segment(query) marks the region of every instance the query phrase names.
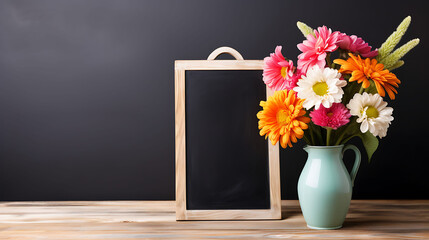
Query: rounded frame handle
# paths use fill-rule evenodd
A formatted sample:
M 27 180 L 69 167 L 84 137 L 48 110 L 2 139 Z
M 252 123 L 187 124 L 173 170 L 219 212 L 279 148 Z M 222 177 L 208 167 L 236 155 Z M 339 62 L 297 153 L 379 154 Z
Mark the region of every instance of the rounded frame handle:
M 237 60 L 244 60 L 244 59 L 240 53 L 236 50 L 230 47 L 220 47 L 216 49 L 208 56 L 207 60 L 214 60 L 220 55 L 226 53 L 231 55 L 232 56 Z
M 350 173 L 350 175 L 352 187 L 354 186 L 354 181 L 356 177 L 361 161 L 361 154 L 359 150 L 356 146 L 352 145 L 348 144 L 350 145 L 347 145 L 343 148 L 342 153 L 344 156 L 344 152 L 348 150 L 353 150 L 355 154 L 355 159 L 353 167 Z

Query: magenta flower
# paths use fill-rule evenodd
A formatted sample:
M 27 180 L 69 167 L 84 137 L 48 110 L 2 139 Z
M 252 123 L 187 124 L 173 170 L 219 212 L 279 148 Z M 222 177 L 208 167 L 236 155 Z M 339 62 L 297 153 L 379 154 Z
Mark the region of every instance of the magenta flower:
M 306 73 L 309 68 L 317 64 L 321 69 L 325 67 L 326 64 L 325 59 L 327 55 L 327 52 L 333 52 L 338 48 L 337 43 L 339 39 L 339 31 L 333 32 L 325 26 L 317 28 L 319 29 L 314 30 L 315 36 L 310 34 L 307 36 L 307 40 L 304 40 L 303 43 L 297 45 L 298 49 L 303 52 L 298 56 L 298 69 L 300 69 L 302 73 Z
M 336 129 L 346 124 L 351 120 L 348 119 L 352 116 L 351 115 L 348 109 L 341 103 L 333 103 L 333 105 L 329 108 L 325 108 L 322 104 L 316 111 L 316 109 L 312 111 L 309 115 L 314 124 L 324 127 L 329 127 L 335 129 Z
M 363 39 L 354 35 L 349 36 L 343 33 L 340 33 L 339 37 L 338 46 L 342 49 L 348 50 L 354 53 L 359 53 L 362 57 L 366 58 L 370 58 L 374 57 L 378 55 L 378 50 L 371 51 L 372 47 L 367 44 Z
M 271 53 L 269 57 L 264 58 L 263 79 L 264 83 L 270 88 L 276 91 L 287 89 L 290 90 L 295 87 L 299 77 L 300 77 L 300 72 L 295 73 L 295 69 L 291 60 L 286 60 L 281 52 L 282 46 L 276 46 L 275 53 Z

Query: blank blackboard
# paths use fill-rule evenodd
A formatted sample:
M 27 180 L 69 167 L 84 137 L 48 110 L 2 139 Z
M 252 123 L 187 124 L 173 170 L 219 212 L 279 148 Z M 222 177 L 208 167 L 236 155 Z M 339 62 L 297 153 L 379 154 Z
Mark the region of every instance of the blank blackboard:
M 279 150 L 278 145 L 272 145 L 259 134 L 257 112 L 261 110 L 259 104 L 261 100 L 265 100 L 272 92 L 266 88 L 262 80 L 263 60 L 243 60 L 240 54 L 231 48 L 221 48 L 214 51 L 207 60 L 176 61 L 175 70 L 176 147 L 176 219 L 181 220 L 252 219 L 277 219 L 281 217 L 279 162 Z M 216 56 L 223 52 L 229 53 L 239 60 L 213 60 Z
M 237 70 L 214 70 L 210 71 L 186 71 L 186 146 L 187 209 L 270 209 L 268 162 L 268 146 L 264 138 L 259 136 L 258 123 L 256 115 L 259 110 L 259 101 L 266 98 L 266 89 L 264 84 L 261 80 L 262 71 L 254 70 L 241 71 Z

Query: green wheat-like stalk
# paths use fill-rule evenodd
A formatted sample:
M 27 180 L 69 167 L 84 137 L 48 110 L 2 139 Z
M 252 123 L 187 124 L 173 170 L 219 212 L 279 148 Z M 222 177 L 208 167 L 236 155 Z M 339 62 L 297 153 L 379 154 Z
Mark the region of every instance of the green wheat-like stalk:
M 383 59 L 381 61 L 387 69 L 391 68 L 393 66 L 407 53 L 413 48 L 418 45 L 420 40 L 418 38 L 410 41 L 405 44 Z
M 315 36 L 313 29 L 304 23 L 299 21 L 298 20 L 297 25 L 298 29 L 301 31 L 304 36 L 305 37 L 306 37 L 310 34 L 313 34 L 311 35 Z
M 405 64 L 401 58 L 406 54 L 412 49 L 419 44 L 420 40 L 417 38 L 410 41 L 403 45 L 399 48 L 393 51 L 400 41 L 402 37 L 406 32 L 411 22 L 411 18 L 412 17 L 408 16 L 401 22 L 397 28 L 386 40 L 378 50 L 379 53 L 376 59 L 380 63 L 384 64 L 385 68 L 390 71 L 394 69 L 398 68 Z
M 378 52 L 377 61 L 381 62 L 380 61 L 389 55 L 400 41 L 402 37 L 406 32 L 411 22 L 411 18 L 412 17 L 408 16 L 401 22 L 397 28 L 386 40 L 381 46 L 378 50 Z
M 404 61 L 402 60 L 397 61 L 394 65 L 390 66 L 392 67 L 386 68 L 390 71 L 391 71 L 402 66 L 403 64 L 404 66 Z

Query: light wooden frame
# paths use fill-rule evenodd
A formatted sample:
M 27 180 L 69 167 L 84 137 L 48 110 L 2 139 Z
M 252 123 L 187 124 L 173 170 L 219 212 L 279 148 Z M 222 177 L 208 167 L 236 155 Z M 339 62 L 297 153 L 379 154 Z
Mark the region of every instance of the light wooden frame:
M 269 173 L 270 199 L 270 209 L 216 210 L 187 210 L 186 193 L 186 117 L 185 100 L 186 96 L 185 91 L 185 71 L 190 70 L 263 70 L 263 60 L 243 60 L 242 56 L 232 48 L 224 47 L 216 49 L 209 57 L 208 60 L 175 60 L 175 134 L 176 148 L 175 152 L 176 156 L 176 220 L 216 220 L 261 219 L 281 219 L 281 201 L 280 178 L 279 153 L 279 144 L 273 145 L 268 141 Z M 229 53 L 238 60 L 213 60 L 219 55 L 223 53 Z M 267 87 L 267 97 L 272 95 L 274 92 Z

